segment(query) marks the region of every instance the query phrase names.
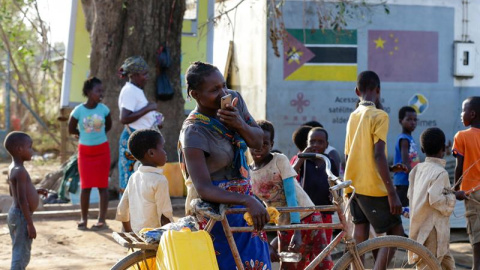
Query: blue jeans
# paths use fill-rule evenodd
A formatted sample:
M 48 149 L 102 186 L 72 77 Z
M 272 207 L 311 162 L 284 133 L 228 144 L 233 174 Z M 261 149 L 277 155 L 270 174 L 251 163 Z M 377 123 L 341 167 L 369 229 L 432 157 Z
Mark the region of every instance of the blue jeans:
M 9 211 L 7 221 L 12 241 L 12 253 L 11 270 L 24 270 L 30 261 L 32 240 L 28 236 L 27 223 L 25 218 L 21 210 L 12 206 Z

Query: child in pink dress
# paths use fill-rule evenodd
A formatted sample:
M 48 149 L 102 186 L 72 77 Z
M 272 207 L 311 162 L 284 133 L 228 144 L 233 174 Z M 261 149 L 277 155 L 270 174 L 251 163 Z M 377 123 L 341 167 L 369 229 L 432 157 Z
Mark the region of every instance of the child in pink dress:
M 249 149 L 254 162 L 250 164 L 252 190 L 254 194 L 262 200 L 266 205 L 276 207 L 315 206 L 309 197 L 295 179 L 296 173 L 291 166 L 288 159 L 285 155 L 271 152 L 273 146 L 274 132 L 273 126 L 269 121 L 261 120 L 256 123 L 261 127 L 264 132 L 263 139 L 263 145 L 261 149 Z M 279 260 L 275 250 L 284 251 L 292 251 L 302 254 L 302 258 L 300 262 L 296 263 L 281 263 L 281 269 L 303 269 L 325 248 L 328 243 L 324 230 L 304 231 L 295 230 L 297 231 L 286 231 L 278 232 L 278 237 L 272 241 L 270 250 L 272 260 Z M 298 223 L 307 224 L 311 224 L 322 223 L 322 217 L 320 213 L 303 212 L 294 212 L 287 214 L 281 214 L 278 223 L 279 225 L 294 224 Z M 330 269 L 334 266 L 331 258 L 327 257 L 314 269 Z

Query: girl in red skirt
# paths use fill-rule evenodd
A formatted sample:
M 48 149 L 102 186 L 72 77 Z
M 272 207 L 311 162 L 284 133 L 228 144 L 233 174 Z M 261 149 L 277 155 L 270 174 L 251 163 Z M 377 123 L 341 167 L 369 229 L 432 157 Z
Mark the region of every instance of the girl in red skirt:
M 78 229 L 83 230 L 87 228 L 88 212 L 91 188 L 98 187 L 100 198 L 100 210 L 98 220 L 96 224 L 92 226 L 92 229 L 97 230 L 106 228 L 105 218 L 108 205 L 108 193 L 107 193 L 110 162 L 110 151 L 106 133 L 110 130 L 112 123 L 109 108 L 101 102 L 103 98 L 103 90 L 101 81 L 97 78 L 93 77 L 85 81 L 83 88 L 83 95 L 88 98 L 86 102 L 75 107 L 70 116 L 69 123 L 69 134 L 79 135 L 78 154 L 78 167 L 80 175 L 81 191 L 80 199 L 81 207 L 81 219 L 78 223 Z

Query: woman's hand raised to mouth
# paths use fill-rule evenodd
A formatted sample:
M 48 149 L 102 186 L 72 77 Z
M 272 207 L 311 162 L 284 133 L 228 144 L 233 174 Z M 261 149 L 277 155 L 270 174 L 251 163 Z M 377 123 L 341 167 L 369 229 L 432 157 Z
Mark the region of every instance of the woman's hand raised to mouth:
M 220 121 L 229 128 L 229 129 L 238 131 L 238 130 L 242 129 L 245 123 L 243 119 L 240 115 L 238 110 L 236 107 L 239 98 L 235 97 L 232 102 L 232 104 L 227 104 L 226 108 L 224 109 L 219 109 L 217 113 L 217 117 L 218 116 Z

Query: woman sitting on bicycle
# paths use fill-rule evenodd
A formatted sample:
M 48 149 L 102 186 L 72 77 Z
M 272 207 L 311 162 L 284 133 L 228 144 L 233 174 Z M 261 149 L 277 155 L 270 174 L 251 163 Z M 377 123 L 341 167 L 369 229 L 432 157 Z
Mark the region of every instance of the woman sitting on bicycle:
M 230 204 L 236 207 L 246 207 L 253 219 L 255 232 L 249 233 L 238 233 L 234 234 L 236 244 L 245 268 L 271 269 L 268 244 L 265 232 L 260 231 L 269 220 L 269 215 L 261 203 L 251 196 L 251 189 L 248 165 L 244 155 L 247 147 L 260 148 L 262 144 L 262 132 L 249 113 L 246 105 L 240 94 L 226 88 L 225 79 L 216 67 L 207 63 L 195 62 L 188 69 L 186 73 L 187 94 L 195 99 L 197 106 L 184 121 L 179 140 L 179 154 L 182 170 L 186 179 L 187 191 L 186 210 L 187 214 L 191 214 L 190 200 L 198 197 L 205 201 L 224 204 Z M 236 266 L 221 224 L 217 222 L 211 231 L 218 262 L 220 269 L 235 269 Z M 227 216 L 230 226 L 236 227 L 247 226 L 242 214 L 231 214 Z M 233 100 L 225 109 L 221 109 L 221 97 L 232 94 Z

